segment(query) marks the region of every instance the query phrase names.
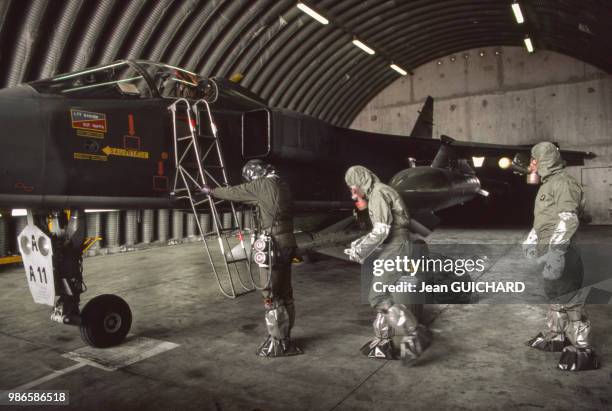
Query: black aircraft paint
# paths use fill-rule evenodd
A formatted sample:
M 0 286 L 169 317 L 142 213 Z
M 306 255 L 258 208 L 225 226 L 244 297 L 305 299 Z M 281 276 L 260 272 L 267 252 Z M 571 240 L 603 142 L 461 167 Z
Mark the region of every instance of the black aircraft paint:
M 341 128 L 299 113 L 271 107 L 251 92 L 224 79 L 204 79 L 193 73 L 163 64 L 141 61 L 120 61 L 115 63 L 0 90 L 0 124 L 2 135 L 0 154 L 0 207 L 41 208 L 184 208 L 185 204 L 174 202 L 170 193 L 175 173 L 171 116 L 167 108 L 175 99 L 183 97 L 193 101 L 203 98 L 210 102 L 214 119 L 219 131 L 231 183 L 239 183 L 241 166 L 249 158 L 261 158 L 274 164 L 290 180 L 297 206 L 301 209 L 346 207 L 349 196 L 343 174 L 350 165 L 361 164 L 371 169 L 384 181 L 388 181 L 399 190 L 411 210 L 431 212 L 465 202 L 480 191 L 480 181 L 465 160 L 475 156 L 497 159 L 528 151 L 530 147 L 458 142 L 450 138 L 432 139 L 433 100 L 428 98 L 410 137 L 379 134 Z M 563 151 L 563 156 L 570 165 L 579 165 L 592 153 Z M 411 164 L 411 158 L 415 158 L 422 167 Z M 182 126 L 187 133 L 187 121 L 183 118 Z

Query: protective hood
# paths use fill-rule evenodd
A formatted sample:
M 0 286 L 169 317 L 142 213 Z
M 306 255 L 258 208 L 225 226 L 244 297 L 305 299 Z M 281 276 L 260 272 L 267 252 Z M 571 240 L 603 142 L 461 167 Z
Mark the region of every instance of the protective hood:
M 374 185 L 380 181 L 378 177 L 374 173 L 368 169 L 362 166 L 351 166 L 347 171 L 345 175 L 345 181 L 348 186 L 357 186 L 366 196 L 369 195 Z
M 558 149 L 552 142 L 542 142 L 537 144 L 532 148 L 531 153 L 532 157 L 538 161 L 538 166 L 537 173 L 544 179 L 553 174 L 557 171 L 563 169 L 565 166 Z

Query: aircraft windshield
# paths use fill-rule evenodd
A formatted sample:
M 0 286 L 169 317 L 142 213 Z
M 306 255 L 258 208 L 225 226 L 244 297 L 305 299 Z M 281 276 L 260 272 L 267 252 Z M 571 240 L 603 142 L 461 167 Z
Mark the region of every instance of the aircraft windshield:
M 157 89 L 161 97 L 168 98 L 178 98 L 199 99 L 203 97 L 202 79 L 199 75 L 177 67 L 170 66 L 165 64 L 142 61 L 137 61 L 136 64 L 148 73 L 154 85 Z
M 41 93 L 58 94 L 78 98 L 151 98 L 152 94 L 148 84 L 143 76 L 127 62 L 123 61 L 104 66 L 88 69 L 73 73 L 58 76 L 51 79 L 32 82 L 31 86 Z

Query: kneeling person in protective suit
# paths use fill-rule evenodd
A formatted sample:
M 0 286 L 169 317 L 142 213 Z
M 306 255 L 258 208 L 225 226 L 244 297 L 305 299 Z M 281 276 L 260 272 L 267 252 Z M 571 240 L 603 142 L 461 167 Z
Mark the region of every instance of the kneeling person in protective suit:
M 296 246 L 291 210 L 292 206 L 291 194 L 287 183 L 279 177 L 275 169 L 270 165 L 260 160 L 249 160 L 243 168 L 242 173 L 246 183 L 237 186 L 217 188 L 211 191 L 208 187 L 204 190 L 216 198 L 255 205 L 257 209 L 257 233 L 271 237 L 274 254 L 271 267 L 260 267 L 260 278 L 268 279 L 263 291 L 266 325 L 269 335 L 257 352 L 261 357 L 273 357 L 302 354 L 302 351 L 290 340 L 290 332 L 294 324 L 295 312 L 291 280 L 291 262 Z
M 583 268 L 579 250 L 575 242 L 575 237 L 579 224 L 579 216 L 583 211 L 585 202 L 582 187 L 564 169 L 564 163 L 556 146 L 549 142 L 542 142 L 532 147 L 528 183 L 537 184 L 541 178 L 542 183 L 535 200 L 533 228 L 523 244 L 523 248 L 527 257 L 538 262 L 542 269 L 545 291 L 548 297 L 559 303 L 549 305 L 545 330 L 526 343 L 531 347 L 546 351 L 562 352 L 558 367 L 563 370 L 574 371 L 599 368 L 598 360 L 591 346 L 591 325 L 584 307 L 584 301 L 576 298 L 576 291 L 582 287 Z
M 362 166 L 353 166 L 348 169 L 345 176 L 346 184 L 350 187 L 353 198 L 358 203 L 366 203 L 373 228 L 371 232 L 353 242 L 350 249 L 344 250 L 350 259 L 363 264 L 367 258 L 388 259 L 395 259 L 396 257 L 411 256 L 411 244 L 408 231 L 409 219 L 407 210 L 402 199 L 394 189 L 382 183 L 374 173 Z M 404 305 L 395 303 L 389 292 L 376 292 L 370 285 L 369 300 L 372 307 L 378 312 L 373 324 L 375 339 L 364 345 L 361 350 L 364 355 L 372 358 L 401 359 L 408 361 L 418 358 L 431 342 L 431 334 Z M 387 272 L 376 279 L 386 285 L 396 284 L 403 272 Z M 403 333 L 400 344 L 399 350 L 394 346 L 393 339 L 396 331 Z

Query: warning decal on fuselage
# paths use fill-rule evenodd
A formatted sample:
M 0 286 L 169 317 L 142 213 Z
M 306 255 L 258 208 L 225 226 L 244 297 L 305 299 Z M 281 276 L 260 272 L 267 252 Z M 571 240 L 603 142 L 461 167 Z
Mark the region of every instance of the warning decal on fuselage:
M 126 157 L 142 159 L 149 159 L 149 152 L 139 150 L 135 150 L 106 146 L 101 150 L 108 156 L 112 156 L 110 155 L 121 157 Z
M 88 130 L 76 129 L 76 134 L 77 136 L 89 138 L 104 139 L 105 135 L 104 133 L 91 131 Z
M 107 156 L 91 154 L 89 153 L 82 153 L 77 152 L 73 153 L 73 159 L 84 160 L 104 161 L 108 161 L 108 157 Z
M 71 116 L 72 128 L 76 129 L 87 130 L 105 133 L 107 132 L 107 124 L 106 115 L 102 113 L 98 113 L 74 109 L 70 109 Z

